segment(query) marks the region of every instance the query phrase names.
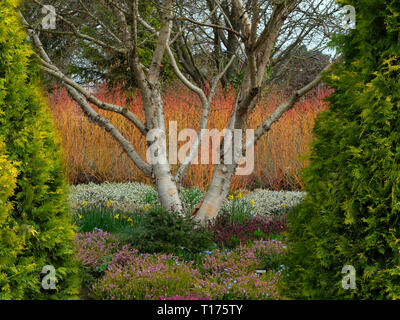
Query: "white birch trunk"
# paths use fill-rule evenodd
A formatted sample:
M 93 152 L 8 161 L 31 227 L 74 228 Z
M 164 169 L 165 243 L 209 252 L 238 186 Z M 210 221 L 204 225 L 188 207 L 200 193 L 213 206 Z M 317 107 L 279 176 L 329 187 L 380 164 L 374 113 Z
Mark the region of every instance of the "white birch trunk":
M 156 186 L 160 202 L 163 207 L 168 210 L 183 213 L 183 207 L 175 180 L 172 174 L 168 160 L 166 146 L 166 137 L 165 132 L 160 128 L 151 132 L 155 134 L 151 137 L 154 142 L 149 147 L 150 160 L 152 165 L 154 180 L 153 182 Z
M 221 208 L 223 203 L 226 198 L 229 191 L 230 184 L 235 171 L 236 165 L 233 164 L 229 165 L 219 164 L 215 170 L 212 180 L 209 186 L 205 197 L 201 206 L 196 215 L 196 220 L 200 222 L 200 224 L 205 225 L 207 221 L 215 218 Z
M 159 88 L 153 88 L 150 99 L 147 100 L 152 104 L 144 107 L 148 114 L 148 125 L 153 128 L 147 136 L 147 140 L 149 141 L 147 157 L 152 166 L 153 182 L 156 186 L 160 203 L 165 209 L 183 214 L 184 212 L 182 202 L 179 195 L 177 184 L 173 175 L 172 175 L 167 152 L 167 146 L 162 97 Z

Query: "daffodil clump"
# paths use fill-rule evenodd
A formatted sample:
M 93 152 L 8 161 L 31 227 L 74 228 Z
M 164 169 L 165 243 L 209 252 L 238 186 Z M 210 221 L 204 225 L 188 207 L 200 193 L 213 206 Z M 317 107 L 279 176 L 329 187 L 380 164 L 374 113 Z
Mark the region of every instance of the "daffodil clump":
M 88 206 L 86 201 L 84 201 L 76 208 L 76 212 L 74 214 L 75 222 L 81 232 L 89 232 L 96 228 L 106 231 L 113 232 L 126 227 L 132 227 L 136 220 L 140 219 L 140 214 L 137 212 L 126 212 L 113 209 L 114 202 L 109 200 L 104 206 Z
M 151 204 L 146 204 L 143 208 L 143 210 L 147 211 L 151 209 L 152 208 Z

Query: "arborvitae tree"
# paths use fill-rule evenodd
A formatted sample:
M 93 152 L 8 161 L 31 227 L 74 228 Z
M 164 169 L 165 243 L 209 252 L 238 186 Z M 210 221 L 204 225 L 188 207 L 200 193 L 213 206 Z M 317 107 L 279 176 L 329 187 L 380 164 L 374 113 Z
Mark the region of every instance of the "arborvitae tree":
M 304 172 L 307 195 L 305 201 L 289 216 L 288 253 L 286 262 L 287 272 L 282 281 L 283 292 L 288 298 L 319 299 L 400 299 L 400 2 L 396 0 L 348 0 L 340 3 L 353 5 L 356 10 L 356 28 L 347 35 L 338 37 L 336 43 L 343 52 L 344 60 L 326 80 L 335 90 L 329 99 L 330 105 L 329 110 L 319 115 L 314 128 L 314 139 L 310 167 Z M 345 264 L 355 267 L 355 289 L 343 289 L 342 279 L 350 274 L 341 272 Z
M 17 11 L 19 0 L 2 0 L 0 4 L 0 299 L 66 299 L 77 298 L 79 291 L 79 274 L 73 258 L 72 241 L 74 237 L 74 229 L 66 203 L 64 179 L 61 160 L 60 141 L 54 130 L 51 116 L 40 88 L 37 65 L 33 60 L 33 52 L 26 38 L 26 33 L 19 19 Z M 55 268 L 56 281 L 55 288 L 46 290 L 42 287 L 42 268 L 48 264 Z

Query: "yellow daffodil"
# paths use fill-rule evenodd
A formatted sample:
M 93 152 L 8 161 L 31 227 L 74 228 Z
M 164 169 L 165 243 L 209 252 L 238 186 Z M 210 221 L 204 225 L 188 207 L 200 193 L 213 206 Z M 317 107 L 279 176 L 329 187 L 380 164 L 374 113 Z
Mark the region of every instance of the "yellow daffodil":
M 110 200 L 106 203 L 106 207 L 109 207 L 113 202 L 114 201 Z
M 80 220 L 84 217 L 82 215 L 78 215 L 78 220 Z
M 131 223 L 133 222 L 132 218 L 130 217 L 128 217 L 127 221 Z
M 128 217 L 124 216 L 123 215 L 123 219 L 126 219 Z
M 234 196 L 233 195 L 229 195 L 228 198 L 229 200 L 233 200 L 234 198 Z
M 82 208 L 83 207 L 87 206 L 87 202 L 85 201 L 84 200 L 81 204 Z
M 240 191 L 237 196 L 237 198 L 241 199 L 243 195 L 242 194 Z
M 114 219 L 119 219 L 119 214 L 116 214 L 114 217 Z
M 286 204 L 285 203 L 281 206 L 285 209 L 286 208 Z
M 254 200 L 250 200 L 250 204 L 253 205 L 255 204 L 255 201 Z

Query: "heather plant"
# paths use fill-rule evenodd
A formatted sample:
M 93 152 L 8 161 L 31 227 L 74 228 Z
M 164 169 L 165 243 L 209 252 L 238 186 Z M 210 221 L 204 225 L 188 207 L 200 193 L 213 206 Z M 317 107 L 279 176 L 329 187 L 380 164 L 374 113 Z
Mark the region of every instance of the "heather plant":
M 157 254 L 141 253 L 127 244 L 118 250 L 112 245 L 111 247 L 104 244 L 104 238 L 111 239 L 110 234 L 98 232 L 87 236 L 96 242 L 96 250 L 92 250 L 87 246 L 79 248 L 83 244 L 88 244 L 85 236 L 75 243 L 79 252 L 89 250 L 89 254 L 81 254 L 81 261 L 90 261 L 86 266 L 97 267 L 104 266 L 105 272 L 90 286 L 89 297 L 96 299 L 122 299 L 126 300 L 143 299 L 190 299 L 202 300 L 217 299 L 278 299 L 279 295 L 276 285 L 281 273 L 271 269 L 261 275 L 254 272 L 260 268 L 264 254 L 284 252 L 285 246 L 277 241 L 259 241 L 249 245 L 243 245 L 234 250 L 222 250 L 218 249 L 203 252 L 201 264 L 197 265 L 192 262 L 187 262 L 171 254 Z M 97 252 L 101 246 L 105 247 L 108 255 L 114 252 L 109 259 L 99 259 Z M 115 239 L 110 243 L 116 244 Z M 87 259 L 87 257 L 94 257 L 94 259 Z
M 205 257 L 203 261 L 202 268 L 203 273 L 208 274 L 217 274 L 221 277 L 236 277 L 246 272 L 253 273 L 259 268 L 260 264 L 259 258 L 264 255 L 272 253 L 280 253 L 285 249 L 281 242 L 276 241 L 257 241 L 247 244 L 242 244 L 233 250 L 225 249 L 217 249 L 213 251 L 209 251 L 205 252 Z
M 233 250 L 225 249 L 226 250 L 217 249 L 213 251 L 207 251 L 200 267 L 199 268 L 204 276 L 197 286 L 203 292 L 202 296 L 208 296 L 212 299 L 276 299 L 280 296 L 276 287 L 276 283 L 280 276 L 280 273 L 269 270 L 264 274 L 258 275 L 255 271 L 260 268 L 262 256 L 272 253 L 280 254 L 286 247 L 277 241 L 256 241 L 249 244 L 242 244 Z
M 157 299 L 161 296 L 183 296 L 190 292 L 194 279 L 199 278 L 200 274 L 196 269 L 192 268 L 190 263 L 186 263 L 175 257 L 164 254 L 140 254 L 136 251 L 130 251 L 129 255 L 125 254 L 123 266 L 117 262 L 110 264 L 103 278 L 99 279 L 93 286 L 91 290 L 91 296 L 96 299 L 130 299 L 134 300 L 153 299 Z
M 119 243 L 117 237 L 107 232 L 100 230 L 94 230 L 93 232 L 81 233 L 77 233 L 77 234 L 74 240 L 75 250 L 75 258 L 80 264 L 86 268 L 93 270 L 104 262 L 106 258 L 111 256 L 117 251 L 119 247 Z
M 276 285 L 280 274 L 269 271 L 263 275 L 260 275 L 255 273 L 242 275 L 235 278 L 223 278 L 213 275 L 206 279 L 200 279 L 196 284 L 197 286 L 194 291 L 196 295 L 199 293 L 203 296 L 209 297 L 213 300 L 267 300 L 271 299 L 276 300 L 280 298 Z
M 211 227 L 214 235 L 214 241 L 221 246 L 232 248 L 236 247 L 240 242 L 244 243 L 255 240 L 267 240 L 280 234 L 281 234 L 287 230 L 285 218 L 283 217 L 252 216 L 248 219 L 241 223 L 232 223 L 228 213 L 218 215 Z
M 110 260 L 118 250 L 120 245 L 116 237 L 107 232 L 100 230 L 94 230 L 93 232 L 83 233 L 77 233 L 77 234 L 74 240 L 75 258 L 81 269 L 81 275 L 82 283 L 87 286 L 91 285 L 95 279 L 103 275 L 107 268 Z
M 198 296 L 176 296 L 166 297 L 160 296 L 159 299 L 162 300 L 211 300 L 210 298 L 206 298 Z
M 400 154 L 399 150 L 400 132 L 400 56 L 400 9 L 398 0 L 372 0 L 368 1 L 348 0 L 340 3 L 353 5 L 357 13 L 357 26 L 347 34 L 336 38 L 338 49 L 343 52 L 343 63 L 335 68 L 334 73 L 325 77 L 335 91 L 329 99 L 329 110 L 319 115 L 314 128 L 315 140 L 310 158 L 311 164 L 304 174 L 307 194 L 306 199 L 289 216 L 288 246 L 290 250 L 286 260 L 287 271 L 282 284 L 283 293 L 291 298 L 308 299 L 400 299 L 399 249 L 400 229 Z M 345 276 L 341 271 L 346 264 L 355 268 L 354 289 L 347 289 L 341 284 Z
M 0 299 L 73 299 L 78 297 L 79 287 L 78 269 L 73 258 L 73 240 L 75 233 L 71 217 L 67 208 L 60 141 L 55 131 L 51 117 L 40 88 L 40 81 L 38 73 L 38 66 L 17 12 L 20 0 L 2 0 L 0 6 L 0 163 L 1 176 L 0 181 Z M 45 289 L 42 285 L 42 271 L 45 266 L 52 266 L 55 270 L 55 288 Z

